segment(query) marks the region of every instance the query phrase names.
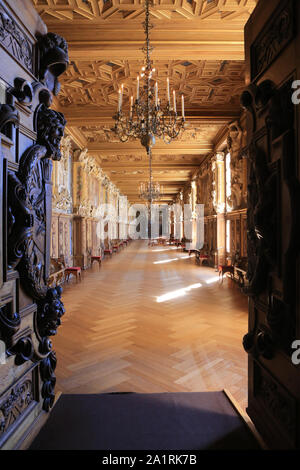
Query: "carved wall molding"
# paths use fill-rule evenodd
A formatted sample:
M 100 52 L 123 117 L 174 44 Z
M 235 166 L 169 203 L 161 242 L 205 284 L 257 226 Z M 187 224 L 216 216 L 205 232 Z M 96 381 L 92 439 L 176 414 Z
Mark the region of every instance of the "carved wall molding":
M 262 73 L 266 71 L 283 50 L 295 36 L 295 21 L 294 0 L 286 0 L 288 1 L 281 2 L 279 7 L 267 25 L 251 46 L 251 80 L 258 78 Z
M 34 54 L 33 45 L 25 34 L 21 29 L 14 19 L 13 19 L 2 5 L 0 5 L 0 40 L 3 47 L 30 72 L 34 74 Z
M 34 397 L 33 384 L 31 379 L 27 378 L 25 380 L 13 388 L 12 389 L 8 397 L 3 400 L 0 404 L 0 438 L 17 420 L 20 416 L 34 401 Z
M 263 368 L 256 363 L 254 365 L 254 372 L 256 379 L 254 389 L 254 393 L 258 401 L 261 401 L 269 416 L 270 421 L 268 420 L 271 426 L 280 424 L 280 427 L 285 431 L 285 438 L 287 437 L 294 445 L 296 440 L 296 426 L 295 419 L 297 411 L 296 410 L 296 400 Z

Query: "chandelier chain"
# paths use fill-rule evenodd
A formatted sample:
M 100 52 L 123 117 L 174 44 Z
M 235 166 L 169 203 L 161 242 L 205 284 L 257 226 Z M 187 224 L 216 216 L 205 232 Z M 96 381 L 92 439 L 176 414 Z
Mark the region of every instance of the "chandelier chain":
M 115 121 L 115 125 L 112 129 L 122 142 L 134 139 L 139 139 L 141 143 L 146 149 L 149 160 L 149 165 L 150 179 L 148 189 L 141 183 L 140 194 L 142 198 L 146 198 L 152 205 L 152 200 L 160 198 L 160 188 L 158 183 L 154 185 L 153 181 L 152 166 L 152 148 L 155 143 L 156 137 L 163 139 L 165 143 L 170 143 L 173 139 L 177 138 L 184 129 L 185 124 L 184 105 L 184 98 L 182 94 L 182 115 L 180 118 L 177 113 L 176 96 L 175 90 L 173 90 L 173 102 L 170 98 L 170 85 L 169 78 L 167 78 L 167 103 L 163 106 L 158 98 L 158 82 L 153 80 L 153 76 L 155 69 L 152 64 L 151 56 L 153 49 L 150 43 L 150 30 L 154 27 L 150 22 L 150 8 L 151 0 L 145 0 L 145 19 L 143 23 L 145 38 L 145 42 L 142 50 L 145 56 L 145 62 L 141 72 L 137 78 L 137 84 L 136 99 L 130 98 L 130 104 L 129 115 L 125 114 L 122 109 L 124 88 L 123 83 L 119 89 L 118 110 L 114 117 Z

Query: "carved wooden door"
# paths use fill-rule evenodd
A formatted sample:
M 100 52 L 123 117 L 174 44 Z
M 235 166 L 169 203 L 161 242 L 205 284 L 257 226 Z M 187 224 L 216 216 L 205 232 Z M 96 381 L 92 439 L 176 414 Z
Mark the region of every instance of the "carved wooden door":
M 66 68 L 68 61 L 67 45 L 63 39 L 48 32 L 29 1 L 0 0 L 0 183 L 1 228 L 0 233 L 0 435 L 0 449 L 17 448 L 23 445 L 24 437 L 37 426 L 43 414 L 53 406 L 54 396 L 56 359 L 49 336 L 55 334 L 65 309 L 60 301 L 61 289 L 48 289 L 52 189 L 51 182 L 52 159 L 60 160 L 60 140 L 63 134 L 65 123 L 63 115 L 50 109 L 53 94 L 59 91 L 58 77 Z M 22 13 L 22 17 L 18 16 L 18 11 Z
M 300 35 L 296 28 L 300 26 L 300 6 L 298 1 L 288 0 L 272 0 L 272 2 L 260 2 L 247 24 L 245 30 L 247 73 L 248 87 L 241 97 L 242 105 L 247 109 L 248 121 L 248 222 L 249 332 L 244 339 L 244 346 L 249 355 L 249 389 L 248 413 L 271 448 L 300 448 L 300 367 L 292 361 L 294 339 L 300 339 L 299 276 L 300 206 L 299 163 L 299 142 L 300 108 L 293 103 L 294 83 L 300 76 Z

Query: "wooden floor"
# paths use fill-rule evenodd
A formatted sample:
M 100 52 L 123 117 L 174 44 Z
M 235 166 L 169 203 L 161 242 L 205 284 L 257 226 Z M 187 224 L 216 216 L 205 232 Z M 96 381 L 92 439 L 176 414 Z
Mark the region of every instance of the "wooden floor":
M 242 338 L 247 330 L 247 298 L 241 294 L 237 285 L 227 278 L 222 285 L 217 280 L 217 274 L 212 268 L 196 266 L 194 258 L 188 258 L 187 254 L 170 247 L 148 247 L 145 241 L 135 241 L 118 254 L 104 261 L 101 269 L 96 262 L 92 269 L 86 272 L 81 283 L 71 282 L 65 287 L 63 296 L 66 312 L 54 343 L 58 358 L 56 390 L 65 393 L 90 393 L 120 391 L 150 392 L 204 391 L 228 389 L 244 409 L 247 403 L 247 358 L 242 346 Z

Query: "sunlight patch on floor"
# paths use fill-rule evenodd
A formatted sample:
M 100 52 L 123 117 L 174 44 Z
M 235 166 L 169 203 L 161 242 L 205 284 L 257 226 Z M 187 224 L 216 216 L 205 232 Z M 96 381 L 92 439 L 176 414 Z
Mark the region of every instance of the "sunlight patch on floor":
M 195 289 L 202 287 L 202 284 L 198 283 L 196 283 L 184 288 L 179 289 L 174 291 L 172 291 L 161 296 L 156 297 L 156 301 L 159 303 L 174 299 L 180 297 L 185 296 L 190 290 Z
M 216 276 L 210 279 L 205 281 L 207 285 L 208 284 L 211 284 L 216 282 L 220 280 L 219 276 Z
M 156 261 L 152 263 L 156 265 L 158 264 L 162 264 L 169 263 L 174 261 L 178 261 L 179 260 L 192 258 L 195 255 L 188 255 L 186 256 L 182 256 L 174 258 L 170 258 L 165 260 Z

